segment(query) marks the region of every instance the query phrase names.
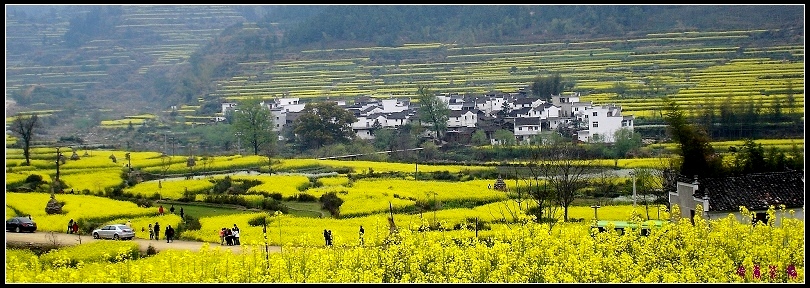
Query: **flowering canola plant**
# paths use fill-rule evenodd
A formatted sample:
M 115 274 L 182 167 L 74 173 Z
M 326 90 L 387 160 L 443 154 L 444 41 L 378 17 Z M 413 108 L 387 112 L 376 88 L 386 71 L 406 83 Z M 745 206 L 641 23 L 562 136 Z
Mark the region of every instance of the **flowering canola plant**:
M 35 255 L 22 252 L 9 253 L 6 258 L 6 282 L 13 283 L 274 283 L 750 283 L 804 283 L 804 221 L 784 215 L 780 225 L 741 223 L 732 216 L 716 220 L 702 220 L 698 212 L 693 225 L 689 219 L 681 219 L 652 230 L 646 237 L 632 230 L 622 234 L 612 231 L 599 233 L 582 223 L 539 224 L 529 220 L 507 225 L 498 225 L 486 236 L 451 237 L 441 232 L 423 233 L 402 227 L 391 234 L 383 221 L 368 226 L 365 234 L 375 234 L 383 237 L 367 237 L 365 244 L 337 244 L 333 246 L 296 246 L 286 242 L 280 252 L 265 254 L 263 241 L 243 241 L 242 253 L 235 253 L 205 246 L 199 251 L 166 250 L 147 258 L 89 262 L 75 267 L 46 265 Z

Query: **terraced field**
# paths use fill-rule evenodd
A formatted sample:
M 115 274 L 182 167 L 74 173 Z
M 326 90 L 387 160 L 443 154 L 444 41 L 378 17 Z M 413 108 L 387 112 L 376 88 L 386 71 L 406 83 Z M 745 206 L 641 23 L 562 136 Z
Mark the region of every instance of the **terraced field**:
M 306 98 L 373 96 L 380 97 L 412 97 L 418 85 L 430 85 L 437 91 L 445 93 L 484 93 L 495 90 L 513 92 L 530 83 L 536 76 L 558 73 L 565 79 L 576 83 L 571 90 L 583 93 L 583 100 L 598 103 L 615 103 L 623 106 L 623 112 L 640 117 L 658 116 L 663 103 L 662 96 L 669 96 L 689 111 L 708 101 L 720 104 L 730 96 L 734 105 L 741 105 L 751 101 L 761 101 L 765 109 L 777 102 L 784 102 L 788 93 L 794 94 L 796 107 L 803 107 L 804 63 L 803 44 L 747 47 L 749 41 L 768 30 L 692 32 L 651 34 L 639 38 L 559 43 L 535 43 L 484 45 L 469 47 L 437 43 L 406 45 L 399 47 L 376 47 L 349 49 L 331 49 L 302 51 L 305 59 L 270 62 L 252 62 L 238 63 L 248 71 L 259 71 L 252 74 L 241 74 L 216 83 L 217 91 L 205 97 L 235 100 L 256 95 L 268 98 L 284 96 Z M 398 55 L 403 59 L 397 63 L 380 64 L 373 57 L 384 53 Z M 616 85 L 623 85 L 638 95 L 619 95 Z M 344 59 L 334 55 L 347 55 Z

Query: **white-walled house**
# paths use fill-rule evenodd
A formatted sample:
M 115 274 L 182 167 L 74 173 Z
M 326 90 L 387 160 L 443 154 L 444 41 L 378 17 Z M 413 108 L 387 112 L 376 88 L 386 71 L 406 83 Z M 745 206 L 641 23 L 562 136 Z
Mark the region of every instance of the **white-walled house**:
M 769 207 L 774 206 L 778 211 L 783 204 L 786 210 L 794 210 L 793 218 L 804 220 L 805 186 L 804 171 L 790 171 L 786 172 L 755 173 L 738 176 L 711 178 L 686 177 L 678 174 L 674 191 L 668 191 L 669 202 L 670 206 L 678 205 L 681 218 L 693 219 L 697 205 L 701 205 L 703 212 L 702 219 L 719 219 L 733 215 L 740 222 L 751 222 L 753 218 L 749 215 L 742 215 L 739 207 L 743 206 L 753 214 L 756 221 L 769 221 L 767 214 Z M 777 211 L 774 225 L 780 225 L 783 214 Z
M 402 110 L 402 111 L 390 113 L 386 113 L 386 118 L 385 116 L 386 122 L 382 123 L 383 127 L 390 128 L 397 128 L 408 123 L 411 110 Z
M 351 127 L 359 139 L 375 139 L 371 132 L 375 126 L 375 122 L 380 124 L 381 127 L 387 123 L 386 115 L 380 114 L 376 114 L 372 115 L 362 115 L 356 116 L 357 121 L 352 123 Z
M 404 100 L 396 99 L 382 99 L 381 102 L 382 109 L 381 112 L 386 113 L 401 112 L 409 109 L 409 102 Z
M 578 111 L 572 107 L 576 103 L 580 103 L 579 93 L 574 93 L 572 94 L 568 94 L 552 95 L 551 99 L 551 103 L 556 106 L 561 108 L 561 113 L 560 117 L 574 117 L 574 112 Z
M 518 143 L 523 143 L 530 144 L 530 139 L 534 136 L 540 134 L 541 128 L 540 118 L 514 118 L 513 121 L 514 127 L 513 131 L 515 138 Z
M 447 128 L 467 127 L 472 128 L 476 127 L 477 121 L 477 111 L 465 110 L 467 111 L 454 110 L 450 110 L 449 116 L 447 122 Z
M 516 98 L 512 103 L 512 109 L 527 108 L 531 108 L 538 107 L 544 104 L 546 102 L 539 98 Z
M 273 118 L 273 124 L 274 126 L 273 131 L 274 131 L 278 132 L 282 130 L 286 124 L 287 120 L 287 112 L 278 108 L 274 108 L 276 109 L 270 109 L 271 114 Z
M 221 111 L 222 115 L 226 115 L 228 111 L 231 111 L 235 109 L 237 105 L 237 103 L 231 102 L 226 102 L 221 104 Z
M 279 106 L 283 106 L 296 105 L 301 104 L 299 98 L 295 97 L 296 98 L 278 98 L 276 102 L 278 105 Z
M 492 115 L 502 111 L 504 107 L 504 103 L 506 103 L 506 99 L 503 95 L 499 96 L 493 96 L 483 97 L 478 98 L 475 104 L 475 108 L 484 112 L 488 115 Z
M 560 115 L 561 108 L 550 103 L 546 103 L 535 109 L 541 109 L 539 115 L 540 113 L 541 125 L 541 129 L 552 130 L 557 129 L 560 124 L 562 123 Z
M 589 143 L 592 139 L 597 138 L 606 143 L 611 143 L 615 142 L 614 133 L 621 128 L 627 128 L 633 131 L 634 125 L 634 116 L 623 116 L 621 112 L 621 107 L 613 104 L 592 106 L 585 106 L 582 112 L 580 120 L 587 125 L 585 130 L 578 131 L 578 140 Z

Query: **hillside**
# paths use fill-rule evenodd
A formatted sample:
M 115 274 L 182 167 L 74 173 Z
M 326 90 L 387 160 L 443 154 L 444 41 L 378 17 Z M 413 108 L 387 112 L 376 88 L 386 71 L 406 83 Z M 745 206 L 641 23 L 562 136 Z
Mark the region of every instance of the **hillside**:
M 322 71 L 342 70 L 342 74 L 359 73 L 391 87 L 369 91 L 370 84 L 336 80 L 310 87 L 284 88 L 278 92 L 265 92 L 265 96 L 278 96 L 303 88 L 311 92 L 354 97 L 360 93 L 387 95 L 410 92 L 413 85 L 434 80 L 432 76 L 423 79 L 398 75 L 385 65 L 445 63 L 445 69 L 453 69 L 449 61 L 485 49 L 505 55 L 516 52 L 497 47 L 501 45 L 548 45 L 547 52 L 577 42 L 589 49 L 620 48 L 618 44 L 595 44 L 618 39 L 643 39 L 649 35 L 695 31 L 743 31 L 744 36 L 714 40 L 742 47 L 793 45 L 803 43 L 803 6 L 516 6 L 227 6 L 187 5 L 145 6 L 126 5 L 122 6 L 41 6 L 7 6 L 6 16 L 7 37 L 6 98 L 17 102 L 5 112 L 24 111 L 55 111 L 50 130 L 42 137 L 53 139 L 92 129 L 100 121 L 147 113 L 162 115 L 172 105 L 198 107 L 206 102 L 216 102 L 228 99 L 233 81 L 242 81 L 243 85 L 288 85 L 271 82 L 278 79 L 301 85 L 312 78 L 277 77 L 276 71 L 301 69 L 283 63 L 321 63 Z M 478 76 L 472 74 L 443 86 L 446 92 L 461 91 Z M 526 83 L 539 72 L 529 68 L 511 82 Z M 667 51 L 656 42 L 654 47 L 627 46 L 647 53 L 651 49 Z M 690 45 L 674 45 L 673 49 L 685 49 Z M 500 84 L 485 84 L 490 88 L 498 88 Z M 355 86 L 342 90 L 344 83 Z

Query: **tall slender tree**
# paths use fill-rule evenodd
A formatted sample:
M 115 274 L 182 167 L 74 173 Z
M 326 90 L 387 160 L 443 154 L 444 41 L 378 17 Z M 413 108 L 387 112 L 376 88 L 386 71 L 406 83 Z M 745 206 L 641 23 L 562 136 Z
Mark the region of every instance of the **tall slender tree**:
M 17 115 L 13 121 L 10 128 L 12 132 L 20 136 L 19 142 L 22 147 L 26 163 L 26 166 L 30 166 L 30 148 L 33 137 L 36 130 L 42 126 L 37 115 L 25 116 L 21 115 Z
M 273 132 L 274 124 L 272 114 L 269 109 L 265 108 L 260 97 L 254 97 L 238 102 L 236 109 L 233 113 L 235 120 L 233 126 L 235 134 L 241 135 L 245 141 L 253 150 L 254 155 L 259 155 L 259 151 L 265 151 L 265 149 L 271 149 L 275 144 L 277 138 L 275 130 Z
M 722 159 L 716 155 L 710 144 L 711 141 L 707 134 L 699 127 L 691 124 L 687 122 L 687 118 L 676 103 L 670 99 L 667 99 L 666 113 L 664 118 L 668 126 L 667 130 L 672 139 L 678 143 L 678 153 L 681 157 L 679 170 L 682 175 L 687 176 L 697 175 L 706 177 L 719 176 L 725 174 L 722 163 Z
M 428 124 L 436 135 L 436 139 L 442 139 L 443 134 L 446 130 L 450 110 L 448 105 L 438 97 L 432 93 L 428 87 L 420 85 L 418 88 L 418 97 L 420 105 L 418 112 L 419 121 Z

